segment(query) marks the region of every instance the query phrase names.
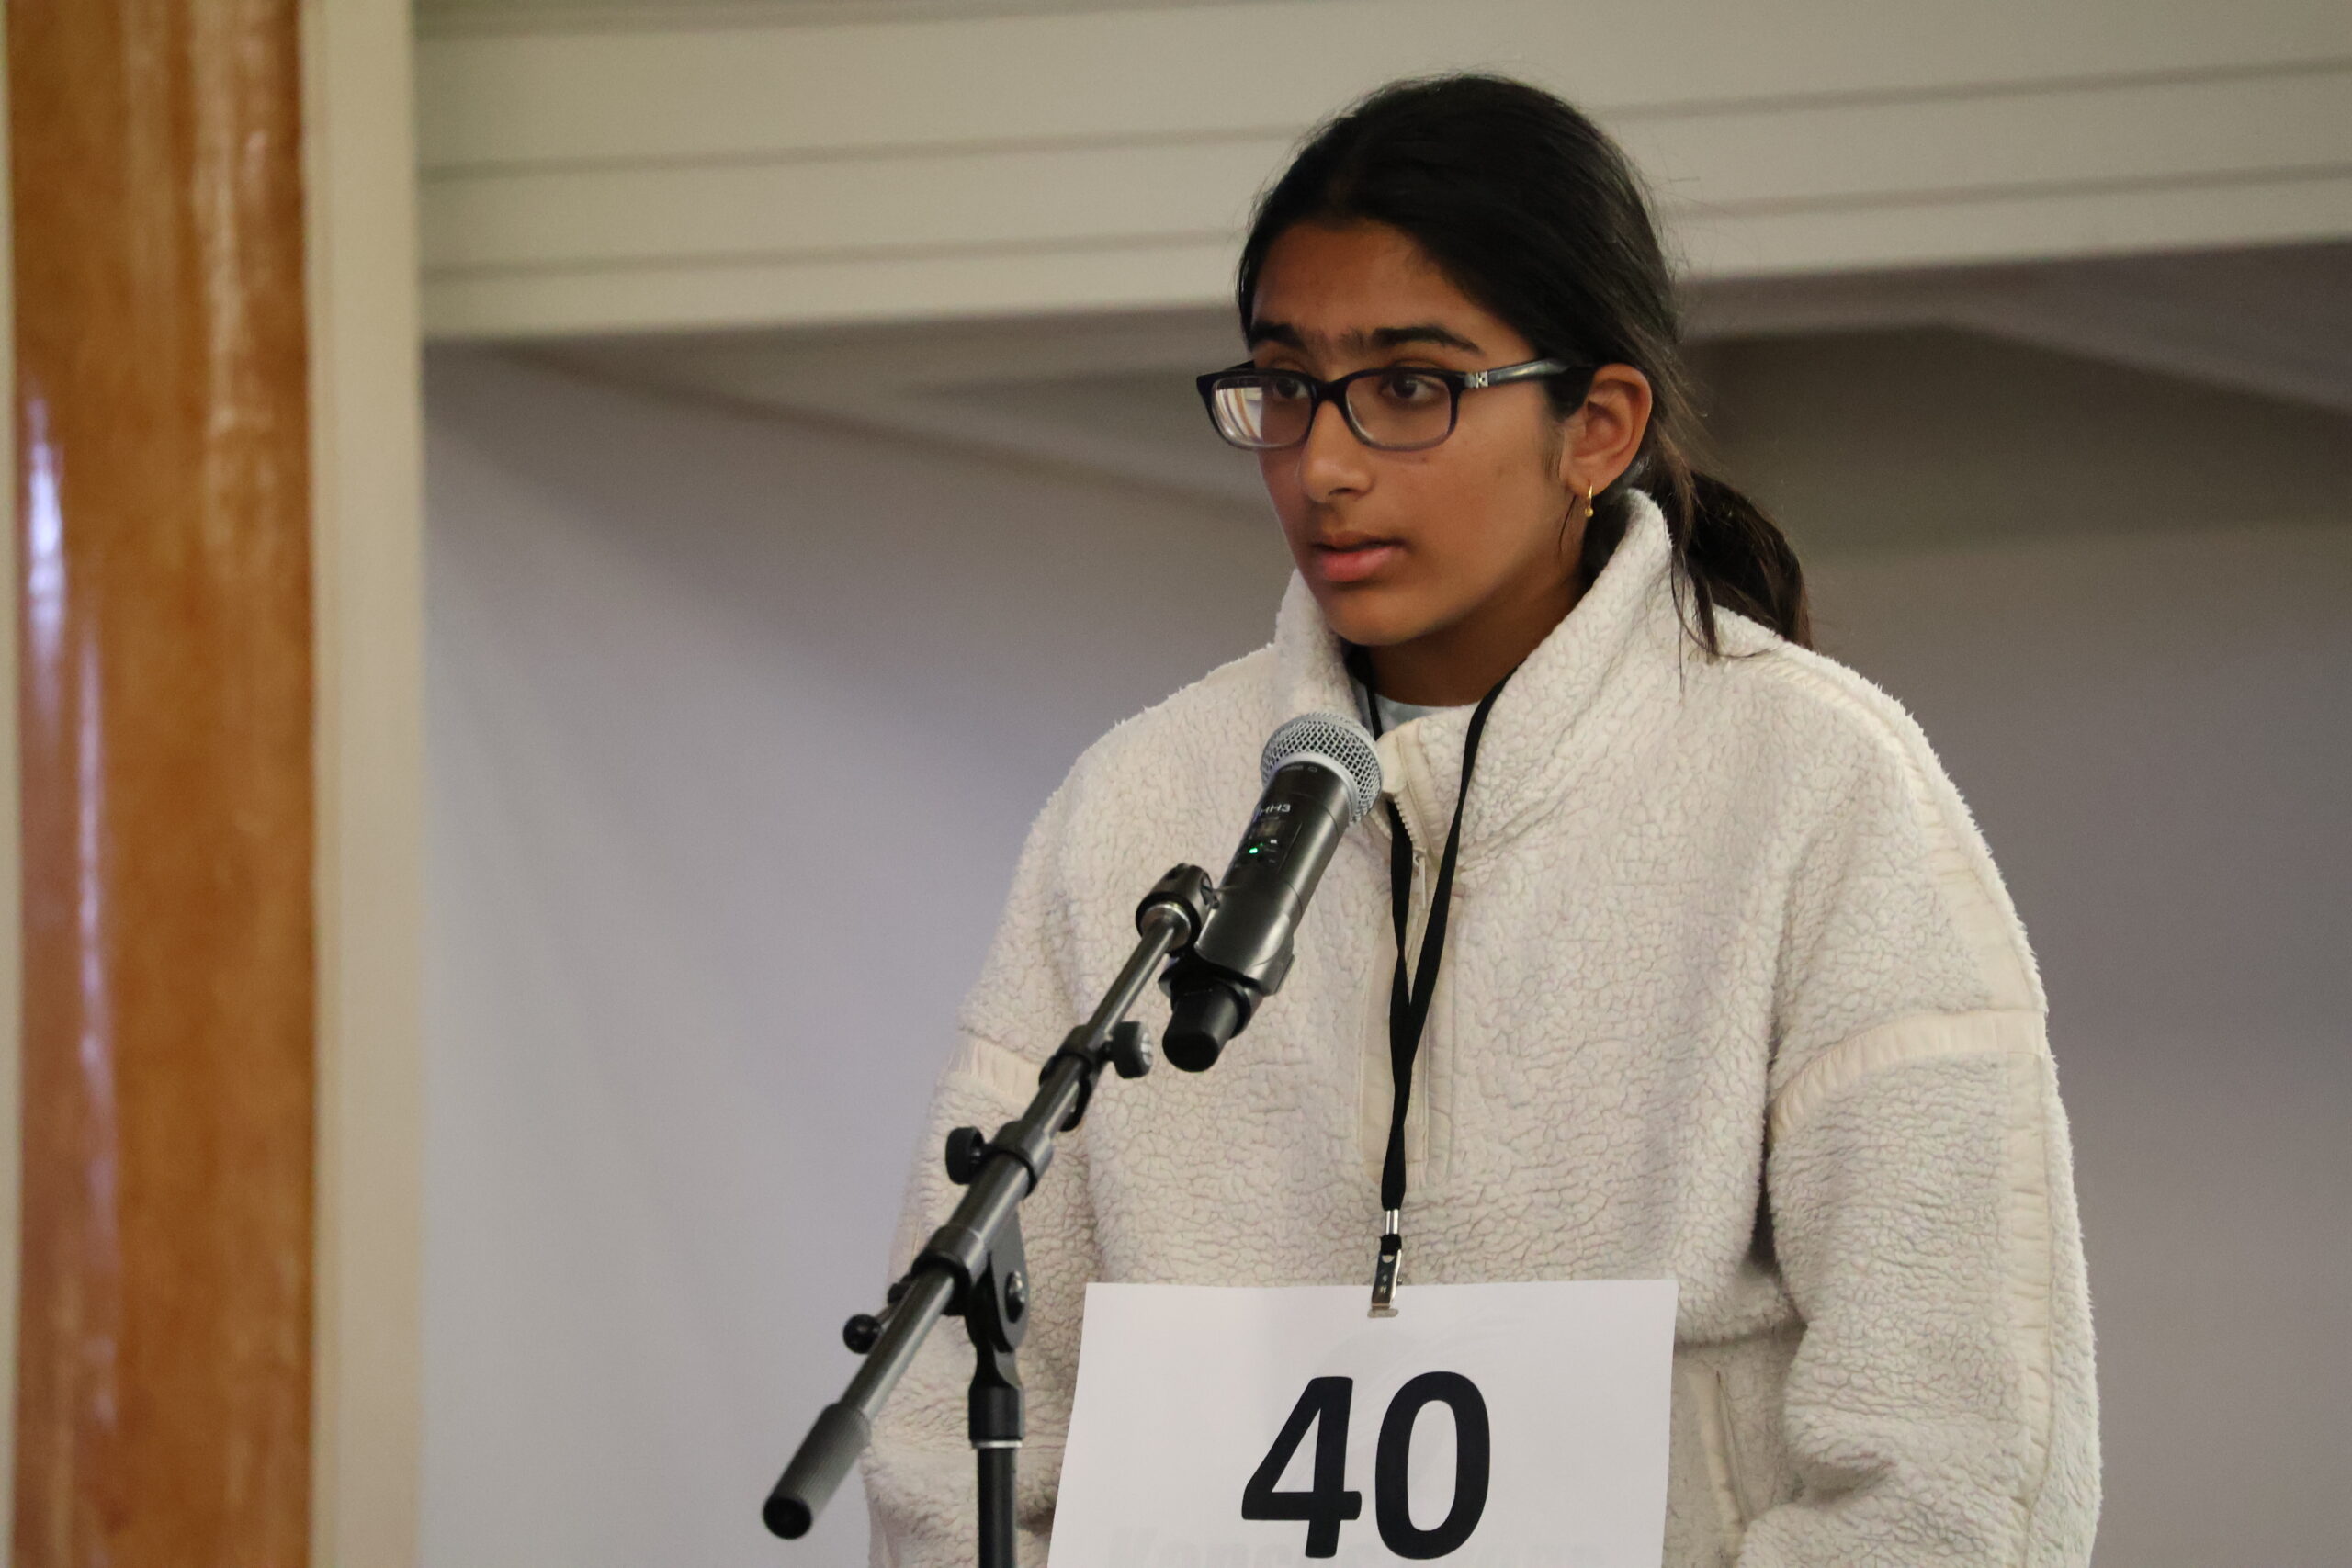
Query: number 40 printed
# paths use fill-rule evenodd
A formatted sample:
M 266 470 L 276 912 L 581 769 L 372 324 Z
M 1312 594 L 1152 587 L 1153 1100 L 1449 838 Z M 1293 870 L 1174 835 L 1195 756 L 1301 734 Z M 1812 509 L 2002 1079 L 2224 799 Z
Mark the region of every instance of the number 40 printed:
M 1487 1502 L 1491 1465 L 1490 1428 L 1487 1406 L 1476 1384 L 1458 1372 L 1432 1371 L 1412 1378 L 1396 1393 L 1383 1419 L 1374 1461 L 1374 1517 L 1381 1540 L 1395 1556 L 1410 1560 L 1440 1559 L 1462 1548 L 1477 1527 Z M 1307 1526 L 1305 1556 L 1328 1559 L 1337 1554 L 1341 1524 L 1362 1517 L 1362 1494 L 1345 1487 L 1345 1462 L 1353 1390 L 1352 1378 L 1327 1375 L 1310 1381 L 1242 1493 L 1240 1517 L 1255 1521 L 1304 1521 Z M 1408 1484 L 1410 1449 L 1417 1419 L 1426 1405 L 1446 1404 L 1454 1421 L 1456 1463 L 1453 1501 L 1443 1519 L 1431 1529 L 1419 1529 L 1410 1517 Z M 1309 1489 L 1302 1491 L 1275 1490 L 1311 1427 L 1317 1432 Z

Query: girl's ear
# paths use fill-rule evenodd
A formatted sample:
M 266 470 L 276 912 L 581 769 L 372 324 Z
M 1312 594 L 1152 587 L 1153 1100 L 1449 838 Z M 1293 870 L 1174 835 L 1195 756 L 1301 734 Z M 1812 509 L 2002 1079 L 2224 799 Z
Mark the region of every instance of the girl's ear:
M 1566 421 L 1560 458 L 1560 481 L 1581 495 L 1589 495 L 1613 483 L 1637 457 L 1650 420 L 1654 399 L 1648 378 L 1632 366 L 1611 363 L 1596 371 L 1582 406 Z

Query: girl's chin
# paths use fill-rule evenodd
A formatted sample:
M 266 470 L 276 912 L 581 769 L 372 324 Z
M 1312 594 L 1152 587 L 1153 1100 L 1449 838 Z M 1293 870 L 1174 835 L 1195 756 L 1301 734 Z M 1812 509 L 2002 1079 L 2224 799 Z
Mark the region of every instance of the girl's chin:
M 1390 586 L 1368 584 L 1359 585 L 1331 584 L 1310 581 L 1310 586 L 1329 628 L 1344 641 L 1361 647 L 1385 647 L 1413 640 L 1428 629 L 1430 617 L 1418 612 L 1409 594 Z

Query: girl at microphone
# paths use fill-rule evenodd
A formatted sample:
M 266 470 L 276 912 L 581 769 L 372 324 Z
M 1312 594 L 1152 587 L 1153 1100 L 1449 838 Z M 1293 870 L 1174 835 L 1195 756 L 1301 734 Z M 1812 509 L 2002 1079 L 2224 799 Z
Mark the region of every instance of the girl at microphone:
M 989 961 L 967 1001 L 900 1231 L 900 1266 L 954 1199 L 930 1151 L 958 1122 L 993 1126 L 1025 1105 L 1042 1061 L 1125 957 L 1144 882 L 1227 843 L 1255 799 L 1260 743 L 1294 714 L 1356 710 L 1378 733 L 1388 798 L 1342 841 L 1296 937 L 1295 969 L 1216 1071 L 1165 1092 L 1102 1095 L 1023 1213 L 1034 1287 L 1022 1522 L 1042 1562 L 1088 1280 L 1245 1285 L 1365 1282 L 1384 1255 L 1415 1281 L 1674 1278 L 1679 1281 L 1665 1562 L 1672 1568 L 2047 1568 L 2087 1562 L 2100 1495 L 2091 1333 L 2067 1143 L 2032 955 L 1984 845 L 1921 733 L 1894 700 L 1809 647 L 1804 579 L 1785 538 L 1746 497 L 1690 467 L 1693 423 L 1668 265 L 1638 182 L 1619 149 L 1568 104 L 1514 81 L 1461 76 L 1391 85 L 1322 129 L 1261 202 L 1240 258 L 1237 301 L 1248 360 L 1201 380 L 1216 434 L 1253 452 L 1296 567 L 1269 644 L 1116 728 L 1082 757 L 1034 827 Z M 877 1562 L 922 1568 L 967 1559 L 972 1504 L 959 1337 L 940 1333 L 884 1416 L 866 1463 Z

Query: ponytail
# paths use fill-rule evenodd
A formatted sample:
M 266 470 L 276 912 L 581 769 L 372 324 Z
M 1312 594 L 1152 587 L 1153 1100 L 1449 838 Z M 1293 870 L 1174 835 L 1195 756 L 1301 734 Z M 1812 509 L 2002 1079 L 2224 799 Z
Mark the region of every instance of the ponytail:
M 1645 488 L 1665 513 L 1674 554 L 1696 621 L 1695 637 L 1711 654 L 1721 655 L 1716 612 L 1724 608 L 1762 625 L 1792 644 L 1811 648 L 1810 611 L 1802 567 L 1783 533 L 1759 506 L 1726 482 L 1692 468 L 1668 439 L 1658 444 L 1659 478 Z

